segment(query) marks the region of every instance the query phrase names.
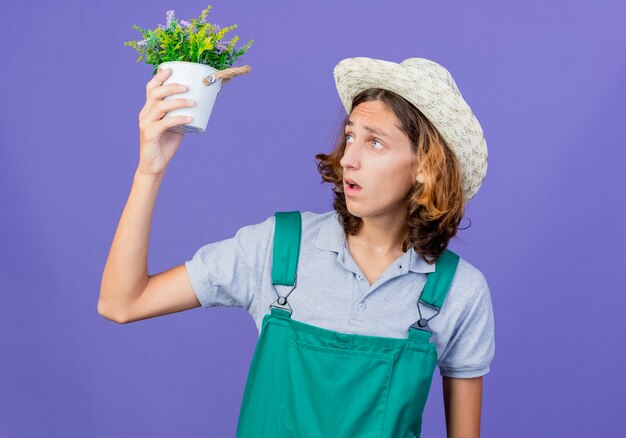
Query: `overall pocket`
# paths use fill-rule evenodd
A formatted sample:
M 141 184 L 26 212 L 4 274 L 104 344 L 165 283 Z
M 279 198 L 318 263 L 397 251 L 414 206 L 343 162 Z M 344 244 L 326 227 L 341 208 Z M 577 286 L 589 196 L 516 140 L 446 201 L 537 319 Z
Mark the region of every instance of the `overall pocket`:
M 301 438 L 349 437 L 370 438 L 381 438 L 386 411 L 391 376 L 394 364 L 395 354 L 369 351 L 359 351 L 329 346 L 312 345 L 297 339 L 291 339 L 287 349 L 287 362 L 284 395 L 281 402 L 281 419 L 290 436 Z

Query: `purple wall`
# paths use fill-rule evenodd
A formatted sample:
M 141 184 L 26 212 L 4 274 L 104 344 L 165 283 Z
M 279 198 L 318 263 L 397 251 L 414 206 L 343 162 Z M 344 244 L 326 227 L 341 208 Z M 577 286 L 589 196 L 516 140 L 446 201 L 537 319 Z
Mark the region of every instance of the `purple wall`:
M 501 2 L 324 2 L 230 2 L 213 3 L 208 22 L 237 26 L 241 45 L 253 37 L 254 45 L 238 65 L 251 64 L 252 72 L 223 86 L 205 135 L 187 135 L 168 169 L 154 213 L 149 258 L 149 273 L 157 273 L 184 262 L 203 244 L 231 237 L 239 227 L 261 221 L 278 210 L 326 211 L 332 207 L 330 186 L 320 184 L 314 153 L 329 151 L 342 109 L 331 70 L 344 57 L 366 56 L 399 62 L 413 56 L 431 58 L 448 68 L 485 130 L 489 151 L 489 171 L 461 226 L 471 225 L 449 246 L 485 273 L 490 285 L 496 321 L 496 356 L 484 381 L 482 428 L 484 437 L 617 436 L 624 428 L 618 424 L 626 404 L 625 345 L 623 337 L 626 207 L 624 186 L 626 98 L 626 37 L 622 26 L 626 10 L 621 2 L 517 2 L 506 6 Z M 151 71 L 123 41 L 140 37 L 131 25 L 153 28 L 174 8 L 178 18 L 197 17 L 206 4 L 188 1 L 94 2 L 77 1 L 12 3 L 5 4 L 1 46 L 0 195 L 2 200 L 0 270 L 0 436 L 125 436 L 234 437 L 240 401 L 258 333 L 244 308 L 198 309 L 120 326 L 99 316 L 96 309 L 102 271 L 139 157 L 138 117 Z M 445 424 L 440 376 L 437 369 L 425 413 L 424 437 L 444 437 Z

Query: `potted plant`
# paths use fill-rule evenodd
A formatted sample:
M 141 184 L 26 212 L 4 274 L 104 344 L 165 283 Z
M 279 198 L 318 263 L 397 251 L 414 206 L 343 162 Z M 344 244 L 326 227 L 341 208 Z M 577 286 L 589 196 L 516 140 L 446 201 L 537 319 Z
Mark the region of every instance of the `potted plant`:
M 211 8 L 210 4 L 202 12 L 199 19 L 177 21 L 174 10 L 166 11 L 166 25 L 159 25 L 155 30 L 149 30 L 133 25 L 143 36 L 142 40 L 124 42 L 124 46 L 134 47 L 141 55 L 136 62 L 145 59 L 145 63 L 153 65 L 153 75 L 163 68 L 171 68 L 171 73 L 163 84 L 179 83 L 188 87 L 186 92 L 167 96 L 163 99 L 191 98 L 197 103 L 191 108 L 180 108 L 170 111 L 166 115 L 174 116 L 181 115 L 194 117 L 190 123 L 176 126 L 169 130 L 177 132 L 204 133 L 217 96 L 223 85 L 235 76 L 250 72 L 250 66 L 232 67 L 233 63 L 248 50 L 252 43 L 253 39 L 237 50 L 235 45 L 240 37 L 235 36 L 228 41 L 223 40 L 224 35 L 237 27 L 237 24 L 223 28 L 218 25 L 206 23 L 206 17 Z

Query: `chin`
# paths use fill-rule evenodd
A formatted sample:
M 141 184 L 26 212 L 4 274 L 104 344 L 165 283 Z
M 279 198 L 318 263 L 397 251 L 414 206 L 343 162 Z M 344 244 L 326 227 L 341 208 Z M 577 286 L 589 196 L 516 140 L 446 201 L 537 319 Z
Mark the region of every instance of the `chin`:
M 360 205 L 347 201 L 346 204 L 347 209 L 351 215 L 357 217 L 362 218 L 368 216 L 368 211 Z
M 361 213 L 359 208 L 357 208 L 353 205 L 351 205 L 351 202 L 347 200 L 346 201 L 346 206 L 348 211 L 352 216 L 361 217 L 360 213 Z

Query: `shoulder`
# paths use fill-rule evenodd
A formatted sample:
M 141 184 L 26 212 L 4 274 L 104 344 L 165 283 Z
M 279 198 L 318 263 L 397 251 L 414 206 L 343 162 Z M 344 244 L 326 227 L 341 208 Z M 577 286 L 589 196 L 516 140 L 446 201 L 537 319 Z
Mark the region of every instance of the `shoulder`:
M 308 211 L 300 211 L 300 216 L 301 214 L 303 228 L 307 226 L 313 227 L 321 225 L 324 221 L 333 216 L 337 216 L 337 212 L 335 210 L 331 210 L 323 212 L 315 212 L 306 210 Z M 248 225 L 242 228 L 249 227 L 257 227 L 263 224 L 274 224 L 275 218 L 275 213 L 260 222 L 255 223 Z M 276 210 L 279 211 L 289 211 L 287 210 Z
M 440 311 L 440 315 L 433 319 L 433 327 L 438 329 L 442 337 L 441 341 L 448 339 L 465 327 L 479 314 L 485 315 L 491 313 L 491 301 L 489 289 L 485 276 L 482 271 L 462 257 L 459 257 L 457 268 L 449 289 Z
M 452 293 L 454 299 L 466 309 L 474 303 L 478 299 L 481 294 L 489 293 L 487 282 L 485 276 L 481 270 L 464 258 L 459 255 L 459 262 L 457 266 L 456 272 L 451 285 L 450 293 Z
M 303 230 L 319 231 L 320 227 L 331 218 L 336 217 L 337 213 L 334 209 L 329 211 L 321 212 L 303 211 L 301 212 L 302 222 L 302 226 Z
M 270 242 L 273 238 L 276 222 L 274 213 L 264 219 L 242 227 L 237 230 L 237 237 L 245 239 L 253 242 L 266 243 Z M 318 234 L 322 226 L 330 218 L 337 214 L 334 210 L 323 212 L 301 211 L 302 229 L 302 240 L 314 239 Z M 282 212 L 287 210 L 278 210 Z
M 330 218 L 336 218 L 336 210 L 331 210 L 323 212 L 304 211 L 300 211 L 302 230 L 302 240 L 309 240 L 316 237 L 323 226 Z M 266 220 L 268 227 L 275 227 L 275 216 L 273 215 Z
M 330 211 L 318 212 L 306 211 L 302 211 L 301 214 L 303 221 L 303 225 L 305 221 L 310 224 L 319 224 L 330 217 L 335 215 L 338 213 L 334 210 L 328 210 Z
M 438 329 L 436 336 L 438 342 L 439 364 L 442 376 L 455 377 L 477 377 L 487 373 L 495 352 L 494 316 L 488 283 L 483 272 L 465 259 L 460 258 L 450 289 L 441 309 L 441 315 L 433 320 Z

